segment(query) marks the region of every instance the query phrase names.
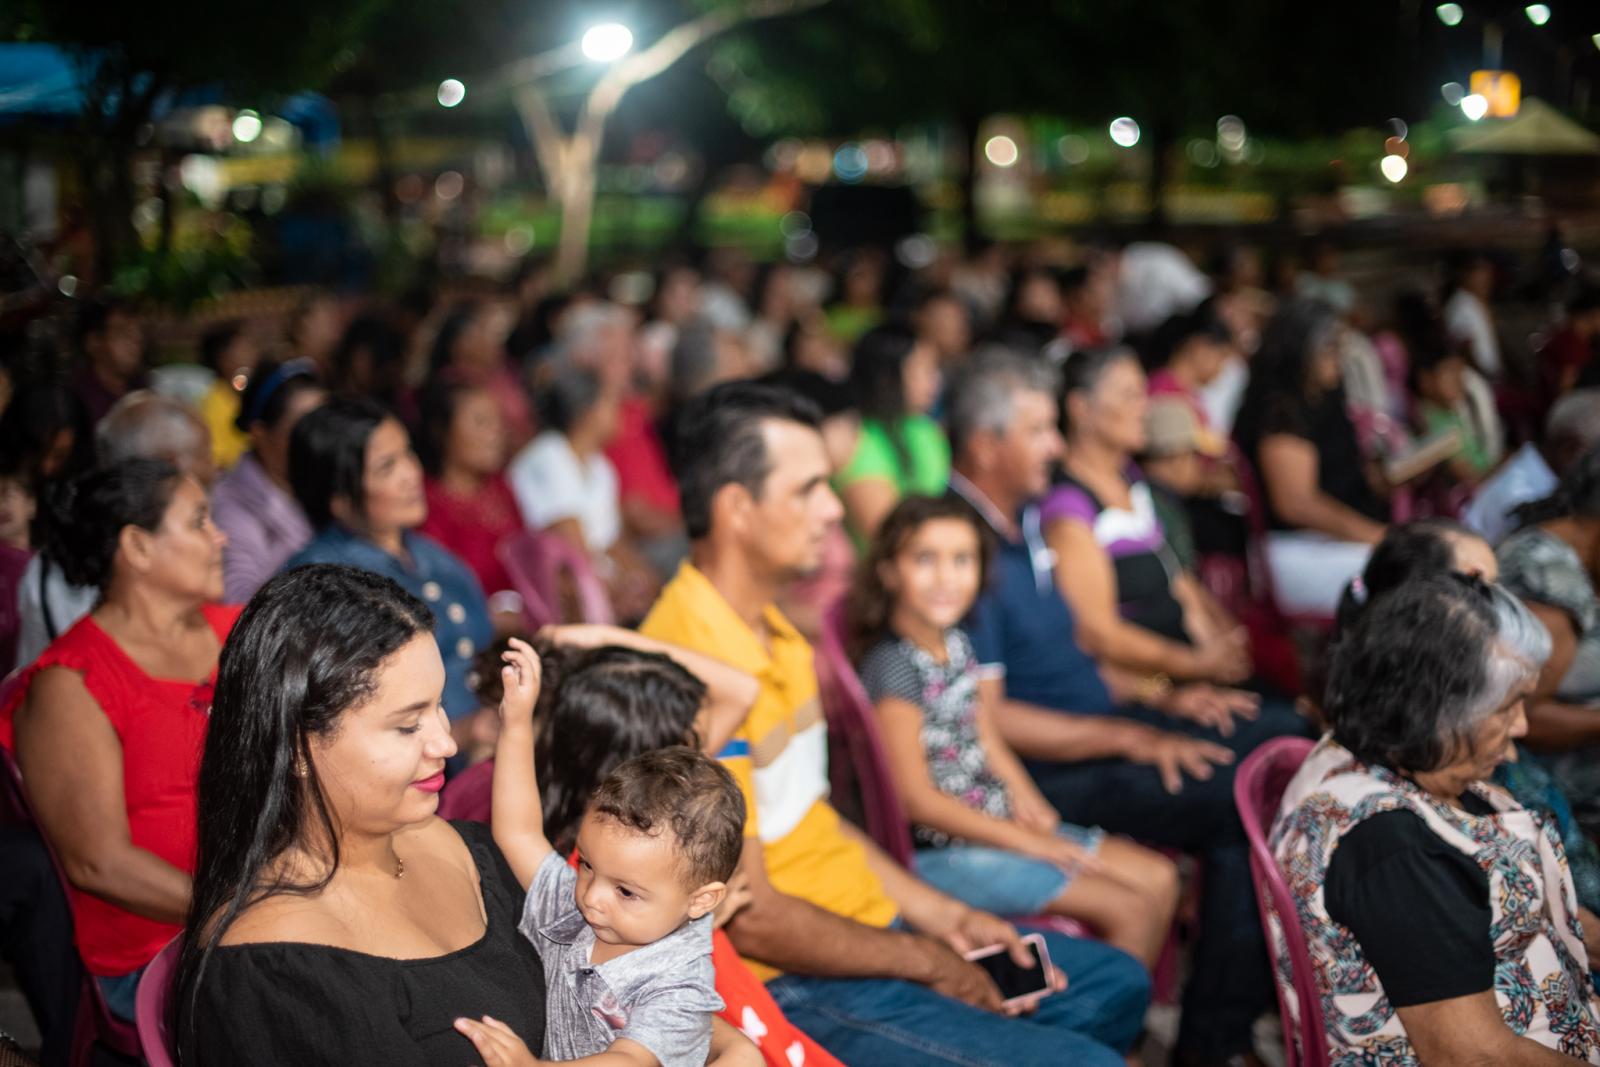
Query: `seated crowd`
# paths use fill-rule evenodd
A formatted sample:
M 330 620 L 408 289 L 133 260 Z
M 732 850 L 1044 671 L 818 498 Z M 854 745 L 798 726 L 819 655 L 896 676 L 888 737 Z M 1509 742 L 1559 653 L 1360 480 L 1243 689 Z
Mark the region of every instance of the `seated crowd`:
M 66 1063 L 83 993 L 131 1023 L 142 978 L 169 943 L 175 963 L 163 1001 L 177 1063 L 740 1065 L 1125 1063 L 1147 1051 L 1151 998 L 1177 998 L 1174 1064 L 1257 1063 L 1256 1024 L 1308 986 L 1320 1000 L 1328 1057 L 1344 1063 L 1600 1063 L 1600 486 L 1600 299 L 1581 291 L 1540 357 L 1548 372 L 1522 388 L 1495 331 L 1491 261 L 1461 256 L 1440 299 L 1407 292 L 1378 330 L 1323 242 L 1304 273 L 1266 293 L 1251 255 L 1231 249 L 1208 276 L 1167 245 L 1089 250 L 1069 269 L 999 247 L 909 273 L 872 250 L 840 258 L 836 282 L 786 263 L 754 271 L 731 255 L 662 269 L 646 305 L 625 307 L 600 280 L 557 292 L 531 263 L 506 293 L 460 292 L 419 309 L 313 292 L 271 338 L 265 322 L 206 323 L 194 356 L 215 378 L 202 395 L 167 387 L 132 304 L 85 301 L 67 354 L 16 346 L 0 433 L 0 745 L 20 774 L 26 801 L 0 831 L 0 940 L 40 1026 L 45 1063 Z M 1263 744 L 1316 737 L 1267 835 L 1297 911 L 1264 928 L 1235 775 Z M 1047 949 L 1038 998 L 1010 1000 L 972 954 L 995 947 L 1025 970 Z M 1313 974 L 1273 965 L 1304 936 Z

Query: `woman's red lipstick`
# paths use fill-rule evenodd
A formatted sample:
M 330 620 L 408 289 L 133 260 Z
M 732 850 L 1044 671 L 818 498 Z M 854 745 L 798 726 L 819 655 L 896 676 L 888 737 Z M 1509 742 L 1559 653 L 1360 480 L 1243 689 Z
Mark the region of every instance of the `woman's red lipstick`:
M 440 791 L 445 783 L 445 776 L 442 770 L 429 777 L 413 782 L 412 786 L 427 793 L 436 793 Z

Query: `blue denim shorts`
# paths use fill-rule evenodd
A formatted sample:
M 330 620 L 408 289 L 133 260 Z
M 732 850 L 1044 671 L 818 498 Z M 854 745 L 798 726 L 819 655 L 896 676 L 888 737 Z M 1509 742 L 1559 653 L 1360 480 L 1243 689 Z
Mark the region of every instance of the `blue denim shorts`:
M 1074 874 L 1056 865 L 1007 850 L 969 844 L 956 844 L 944 847 L 921 849 L 914 854 L 914 867 L 919 877 L 935 888 L 975 908 L 1004 916 L 1024 916 L 1042 913 L 1069 885 Z M 1058 835 L 1097 853 L 1106 833 L 1100 828 L 1086 828 L 1064 823 L 1057 830 Z

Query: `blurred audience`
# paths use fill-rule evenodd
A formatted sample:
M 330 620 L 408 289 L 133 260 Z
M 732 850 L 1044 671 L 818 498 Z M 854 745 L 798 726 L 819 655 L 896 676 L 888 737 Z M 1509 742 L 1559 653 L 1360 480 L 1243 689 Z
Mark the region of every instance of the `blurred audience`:
M 421 468 L 402 423 L 371 400 L 339 396 L 301 416 L 289 435 L 288 474 L 293 492 L 315 532 L 312 541 L 286 561 L 284 571 L 312 563 L 337 563 L 385 576 L 429 606 L 435 617 L 433 636 L 444 663 L 443 709 L 451 719 L 464 721 L 479 708 L 467 681 L 474 656 L 494 635 L 484 592 L 466 563 L 419 531 L 428 515 Z
M 327 398 L 309 361 L 293 360 L 287 363 L 265 362 L 259 366 L 244 391 L 235 427 L 250 441 L 250 450 L 219 480 L 213 495 L 214 520 L 227 535 L 230 541 L 224 552 L 225 598 L 231 603 L 246 603 L 257 589 L 293 555 L 311 541 L 313 531 L 292 491 L 289 480 L 289 443 L 296 422 Z
M 928 414 L 939 398 L 942 382 L 939 352 L 933 346 L 893 327 L 879 327 L 864 334 L 855 346 L 849 386 L 861 411 L 860 437 L 854 454 L 834 479 L 844 505 L 846 525 L 859 548 L 869 544 L 882 520 L 900 499 L 908 494 L 937 495 L 946 489 L 949 472 L 949 450 L 943 429 Z
M 1245 459 L 1253 466 L 1267 531 L 1266 560 L 1277 604 L 1286 614 L 1331 617 L 1345 583 L 1362 569 L 1371 547 L 1381 536 L 1388 512 L 1379 491 L 1382 477 L 1364 460 L 1353 424 L 1344 405 L 1338 338 L 1344 327 L 1333 307 L 1304 299 L 1282 307 L 1269 324 L 1252 363 L 1250 381 L 1234 426 L 1234 437 Z

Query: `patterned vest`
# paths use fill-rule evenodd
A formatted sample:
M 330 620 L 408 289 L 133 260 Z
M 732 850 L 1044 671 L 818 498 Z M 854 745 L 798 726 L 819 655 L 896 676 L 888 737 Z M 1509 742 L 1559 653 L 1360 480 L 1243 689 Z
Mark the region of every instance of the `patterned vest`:
M 1353 934 L 1328 916 L 1324 895 L 1325 872 L 1343 835 L 1373 815 L 1398 810 L 1412 811 L 1442 840 L 1472 859 L 1488 877 L 1492 938 L 1496 961 L 1494 991 L 1507 1025 L 1516 1033 L 1575 1058 L 1600 1065 L 1600 1007 L 1590 982 L 1571 878 L 1555 828 L 1519 806 L 1506 794 L 1481 782 L 1471 788 L 1497 811 L 1492 816 L 1475 816 L 1432 798 L 1410 781 L 1384 768 L 1365 766 L 1328 737 L 1315 747 L 1287 788 L 1271 836 L 1272 850 L 1293 894 L 1314 967 L 1331 1063 L 1338 1066 L 1381 1062 L 1405 1067 L 1419 1063 L 1398 1017 Z M 1273 924 L 1276 979 L 1293 1005 L 1282 929 Z

